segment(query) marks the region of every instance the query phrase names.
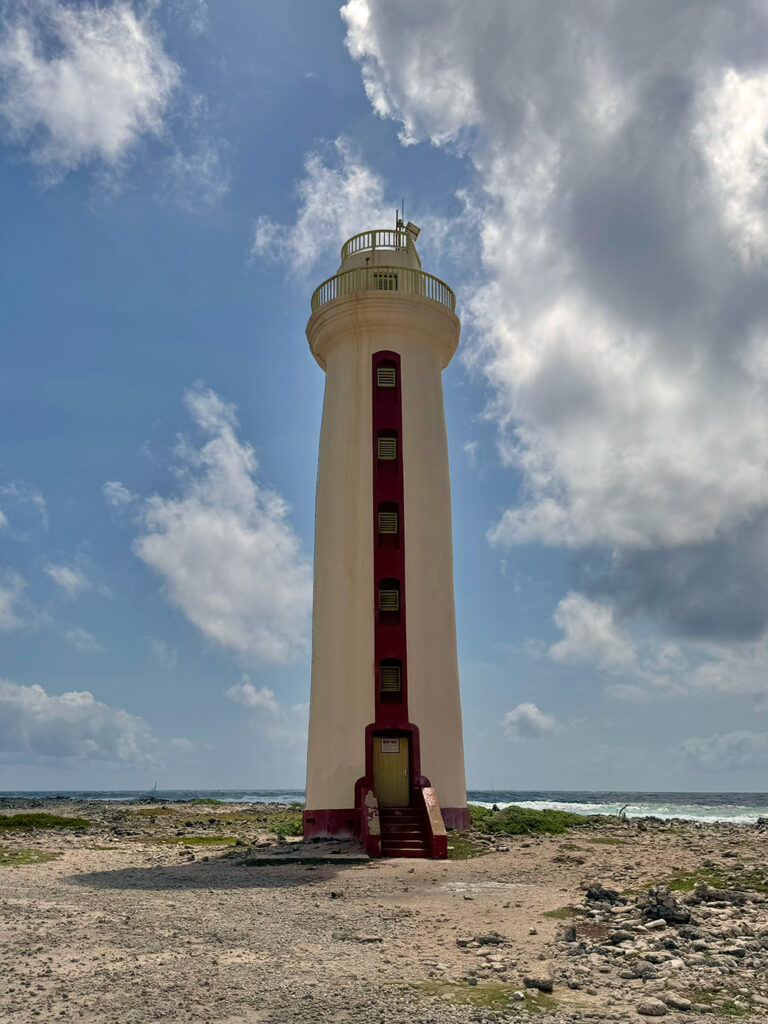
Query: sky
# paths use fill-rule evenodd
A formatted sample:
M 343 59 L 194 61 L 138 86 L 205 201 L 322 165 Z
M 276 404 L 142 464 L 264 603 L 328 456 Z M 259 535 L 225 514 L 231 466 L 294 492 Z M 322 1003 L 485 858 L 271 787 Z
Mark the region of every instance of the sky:
M 444 378 L 452 483 L 457 622 L 468 785 L 479 789 L 765 790 L 768 761 L 768 7 L 764 0 L 580 0 L 483 0 L 280 0 L 0 0 L 0 789 L 303 788 L 310 671 L 313 503 L 324 378 L 303 337 L 313 288 L 337 269 L 341 242 L 361 230 L 392 225 L 396 206 L 420 226 L 421 262 L 456 291 L 463 341 Z

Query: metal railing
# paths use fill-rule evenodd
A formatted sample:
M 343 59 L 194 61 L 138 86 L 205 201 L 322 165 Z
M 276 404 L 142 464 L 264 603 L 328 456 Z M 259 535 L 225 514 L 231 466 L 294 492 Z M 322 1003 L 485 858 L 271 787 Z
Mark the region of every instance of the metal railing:
M 455 308 L 455 294 L 441 279 L 415 268 L 387 266 L 376 267 L 361 267 L 339 273 L 320 284 L 313 294 L 311 301 L 311 309 L 313 313 L 326 304 L 336 299 L 367 291 L 375 291 L 398 292 L 420 296 L 442 304 L 453 312 Z
M 397 229 L 379 229 L 360 233 L 347 240 L 344 244 L 341 251 L 341 258 L 342 262 L 355 253 L 367 250 L 386 249 L 400 251 L 408 251 L 410 243 L 409 237 L 405 230 Z

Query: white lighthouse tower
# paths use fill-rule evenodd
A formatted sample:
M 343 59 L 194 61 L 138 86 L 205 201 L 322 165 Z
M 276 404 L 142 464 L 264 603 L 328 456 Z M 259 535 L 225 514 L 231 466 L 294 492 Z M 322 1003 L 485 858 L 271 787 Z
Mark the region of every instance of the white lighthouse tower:
M 372 855 L 446 856 L 446 829 L 468 826 L 455 624 L 449 470 L 441 375 L 457 348 L 460 330 L 453 291 L 423 269 L 414 244 L 420 229 L 399 221 L 395 230 L 365 231 L 344 243 L 339 271 L 315 290 L 306 332 L 312 354 L 326 373 L 316 498 L 312 677 L 304 837 L 359 835 Z

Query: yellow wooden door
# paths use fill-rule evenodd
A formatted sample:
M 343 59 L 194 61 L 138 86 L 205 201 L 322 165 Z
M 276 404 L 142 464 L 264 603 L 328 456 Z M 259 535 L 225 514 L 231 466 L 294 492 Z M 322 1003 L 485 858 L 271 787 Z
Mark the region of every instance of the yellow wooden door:
M 409 741 L 407 736 L 389 737 L 373 736 L 373 745 L 374 791 L 380 807 L 400 807 L 409 805 L 410 793 L 409 764 Z

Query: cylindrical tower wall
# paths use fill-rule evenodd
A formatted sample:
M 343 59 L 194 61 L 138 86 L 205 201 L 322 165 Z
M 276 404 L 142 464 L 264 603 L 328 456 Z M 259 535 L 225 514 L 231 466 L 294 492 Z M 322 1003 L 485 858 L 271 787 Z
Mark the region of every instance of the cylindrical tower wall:
M 316 503 L 312 674 L 306 806 L 313 809 L 354 808 L 354 782 L 365 773 L 365 730 L 374 715 L 374 694 L 370 682 L 373 671 L 373 582 L 370 485 L 372 466 L 370 435 L 371 406 L 368 365 L 354 337 L 349 333 L 329 346 L 319 452 Z
M 416 337 L 405 341 L 402 359 L 404 500 L 406 515 L 406 592 L 408 596 L 407 629 L 409 688 L 409 717 L 420 729 L 421 770 L 432 782 L 442 808 L 457 808 L 466 806 L 466 791 L 455 620 L 451 508 L 448 453 L 439 352 Z
M 408 716 L 420 733 L 421 771 L 431 780 L 443 808 L 465 808 L 466 802 L 454 608 L 449 471 L 441 375 L 458 344 L 459 322 L 447 308 L 420 296 L 365 293 L 329 302 L 312 316 L 307 329 L 311 350 L 327 374 L 317 484 L 312 682 L 307 787 L 307 810 L 352 808 L 355 782 L 366 773 L 365 728 L 374 721 L 374 611 L 371 416 L 371 369 L 373 353 L 385 350 L 400 354 L 402 380 L 402 437 L 406 566 L 408 679 Z

